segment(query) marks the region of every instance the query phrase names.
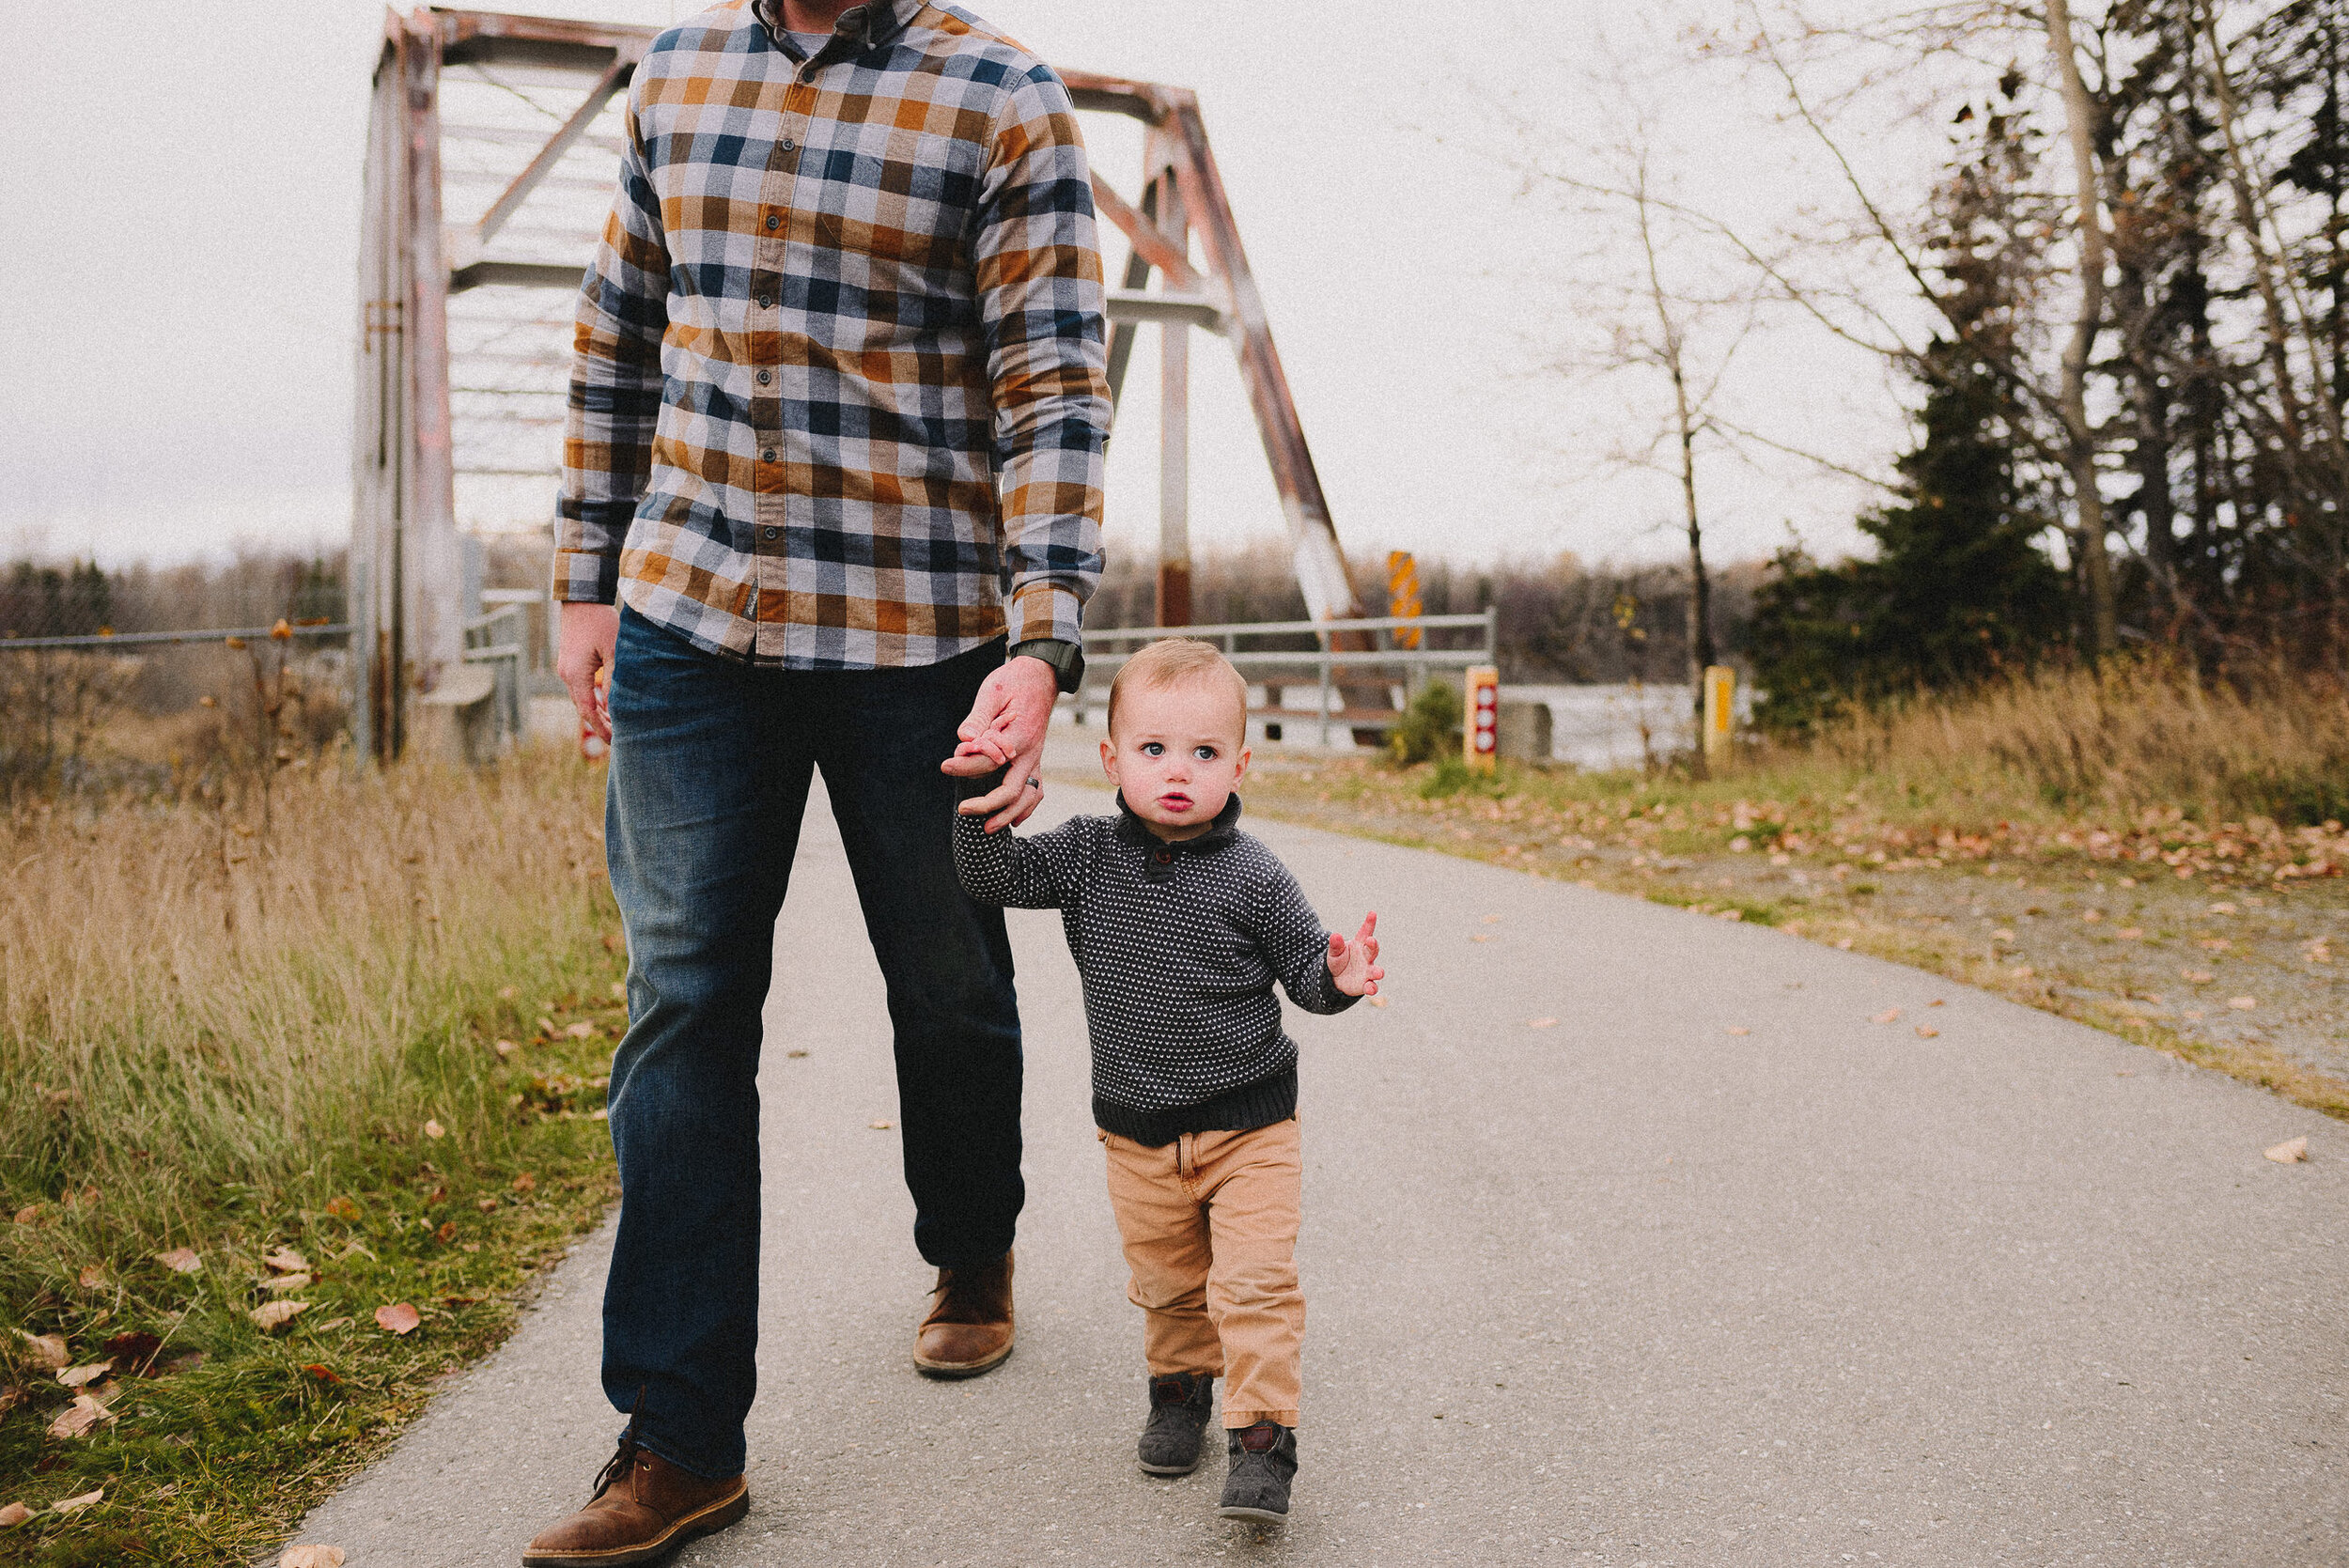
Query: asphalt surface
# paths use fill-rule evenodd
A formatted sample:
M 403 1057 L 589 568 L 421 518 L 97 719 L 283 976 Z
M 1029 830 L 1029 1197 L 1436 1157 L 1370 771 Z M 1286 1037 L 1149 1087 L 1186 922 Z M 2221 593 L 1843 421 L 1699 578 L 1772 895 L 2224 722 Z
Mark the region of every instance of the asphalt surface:
M 1272 1532 L 1214 1518 L 1221 1460 L 1173 1483 L 1141 1475 L 1131 1455 L 1143 1407 L 1139 1314 L 1129 1304 L 1089 1117 L 1079 989 L 1053 915 L 1014 913 L 1029 1059 L 1026 1121 L 1031 1199 L 1019 1247 L 1019 1349 L 1003 1369 L 970 1384 L 925 1382 L 908 1359 L 930 1277 L 911 1249 L 895 1122 L 881 988 L 820 795 L 783 921 L 763 1086 L 768 1169 L 760 1390 L 750 1431 L 752 1514 L 675 1560 L 693 1565 L 1346 1563 L 2341 1565 L 2349 1545 L 2349 1129 L 2254 1090 L 1931 976 L 1783 936 L 1445 857 L 1259 822 L 1333 925 L 1379 910 L 1391 1005 L 1291 1021 L 1303 1050 L 1308 1371 L 1296 1514 Z M 318 1512 L 296 1540 L 342 1545 L 352 1568 L 511 1564 L 534 1530 L 581 1502 L 620 1424 L 596 1386 L 604 1234 L 583 1243 L 506 1348 L 453 1383 L 390 1456 Z M 2312 1161 L 2280 1167 L 2262 1149 L 2305 1133 Z M 1103 809 L 1107 799 L 1055 785 L 1053 810 Z

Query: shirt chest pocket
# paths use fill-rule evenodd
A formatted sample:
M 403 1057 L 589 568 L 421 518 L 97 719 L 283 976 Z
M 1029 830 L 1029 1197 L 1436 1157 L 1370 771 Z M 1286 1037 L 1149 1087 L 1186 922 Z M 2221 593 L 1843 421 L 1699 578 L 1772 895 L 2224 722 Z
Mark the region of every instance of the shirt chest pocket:
M 793 204 L 812 213 L 817 240 L 847 256 L 865 257 L 876 267 L 875 284 L 887 287 L 894 272 L 932 291 L 969 270 L 968 238 L 983 187 L 984 144 L 927 128 L 911 130 L 877 122 L 827 122 L 809 130 L 814 139 L 801 165 Z M 890 105 L 875 101 L 877 114 Z

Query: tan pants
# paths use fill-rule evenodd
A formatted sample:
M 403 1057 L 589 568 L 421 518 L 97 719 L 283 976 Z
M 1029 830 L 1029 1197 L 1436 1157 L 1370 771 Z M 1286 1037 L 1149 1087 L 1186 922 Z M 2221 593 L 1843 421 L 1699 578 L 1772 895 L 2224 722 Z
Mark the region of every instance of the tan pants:
M 1222 1424 L 1237 1430 L 1268 1419 L 1292 1427 L 1298 1424 L 1305 1307 L 1294 1257 L 1300 1215 L 1301 1170 L 1299 1126 L 1295 1117 L 1250 1131 L 1187 1134 L 1166 1147 L 1149 1148 L 1102 1130 L 1109 1191 L 1131 1274 L 1128 1296 L 1145 1312 L 1145 1356 L 1150 1374 L 1203 1373 L 1225 1378 Z

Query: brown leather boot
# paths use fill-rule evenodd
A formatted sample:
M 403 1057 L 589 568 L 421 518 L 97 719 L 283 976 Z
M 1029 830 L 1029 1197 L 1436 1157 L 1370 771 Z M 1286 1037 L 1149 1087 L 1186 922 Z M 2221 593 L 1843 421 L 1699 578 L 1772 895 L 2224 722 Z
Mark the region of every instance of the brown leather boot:
M 939 1378 L 962 1378 L 983 1374 L 1006 1359 L 1014 1348 L 1015 1331 L 1012 1293 L 1013 1259 L 1009 1251 L 997 1263 L 973 1269 L 940 1269 L 931 1310 L 919 1326 L 913 1359 L 924 1374 Z
M 526 1547 L 521 1560 L 525 1568 L 620 1568 L 651 1562 L 688 1540 L 720 1530 L 742 1519 L 750 1504 L 744 1479 L 704 1480 L 639 1447 L 629 1434 L 598 1478 L 589 1504 L 538 1534 Z

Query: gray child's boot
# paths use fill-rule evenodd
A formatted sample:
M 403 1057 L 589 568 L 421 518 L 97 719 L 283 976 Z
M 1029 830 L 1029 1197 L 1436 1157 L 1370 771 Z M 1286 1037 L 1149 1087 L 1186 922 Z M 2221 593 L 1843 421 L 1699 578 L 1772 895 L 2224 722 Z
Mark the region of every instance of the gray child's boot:
M 1221 1517 L 1249 1519 L 1269 1523 L 1284 1522 L 1289 1512 L 1291 1485 L 1298 1467 L 1297 1440 L 1295 1431 L 1268 1420 L 1229 1433 L 1229 1467 L 1218 1512 Z
M 1174 1476 L 1190 1474 L 1200 1464 L 1203 1431 L 1212 1413 L 1214 1376 L 1204 1374 L 1152 1374 L 1148 1380 L 1150 1413 L 1138 1443 L 1139 1467 L 1153 1475 Z

